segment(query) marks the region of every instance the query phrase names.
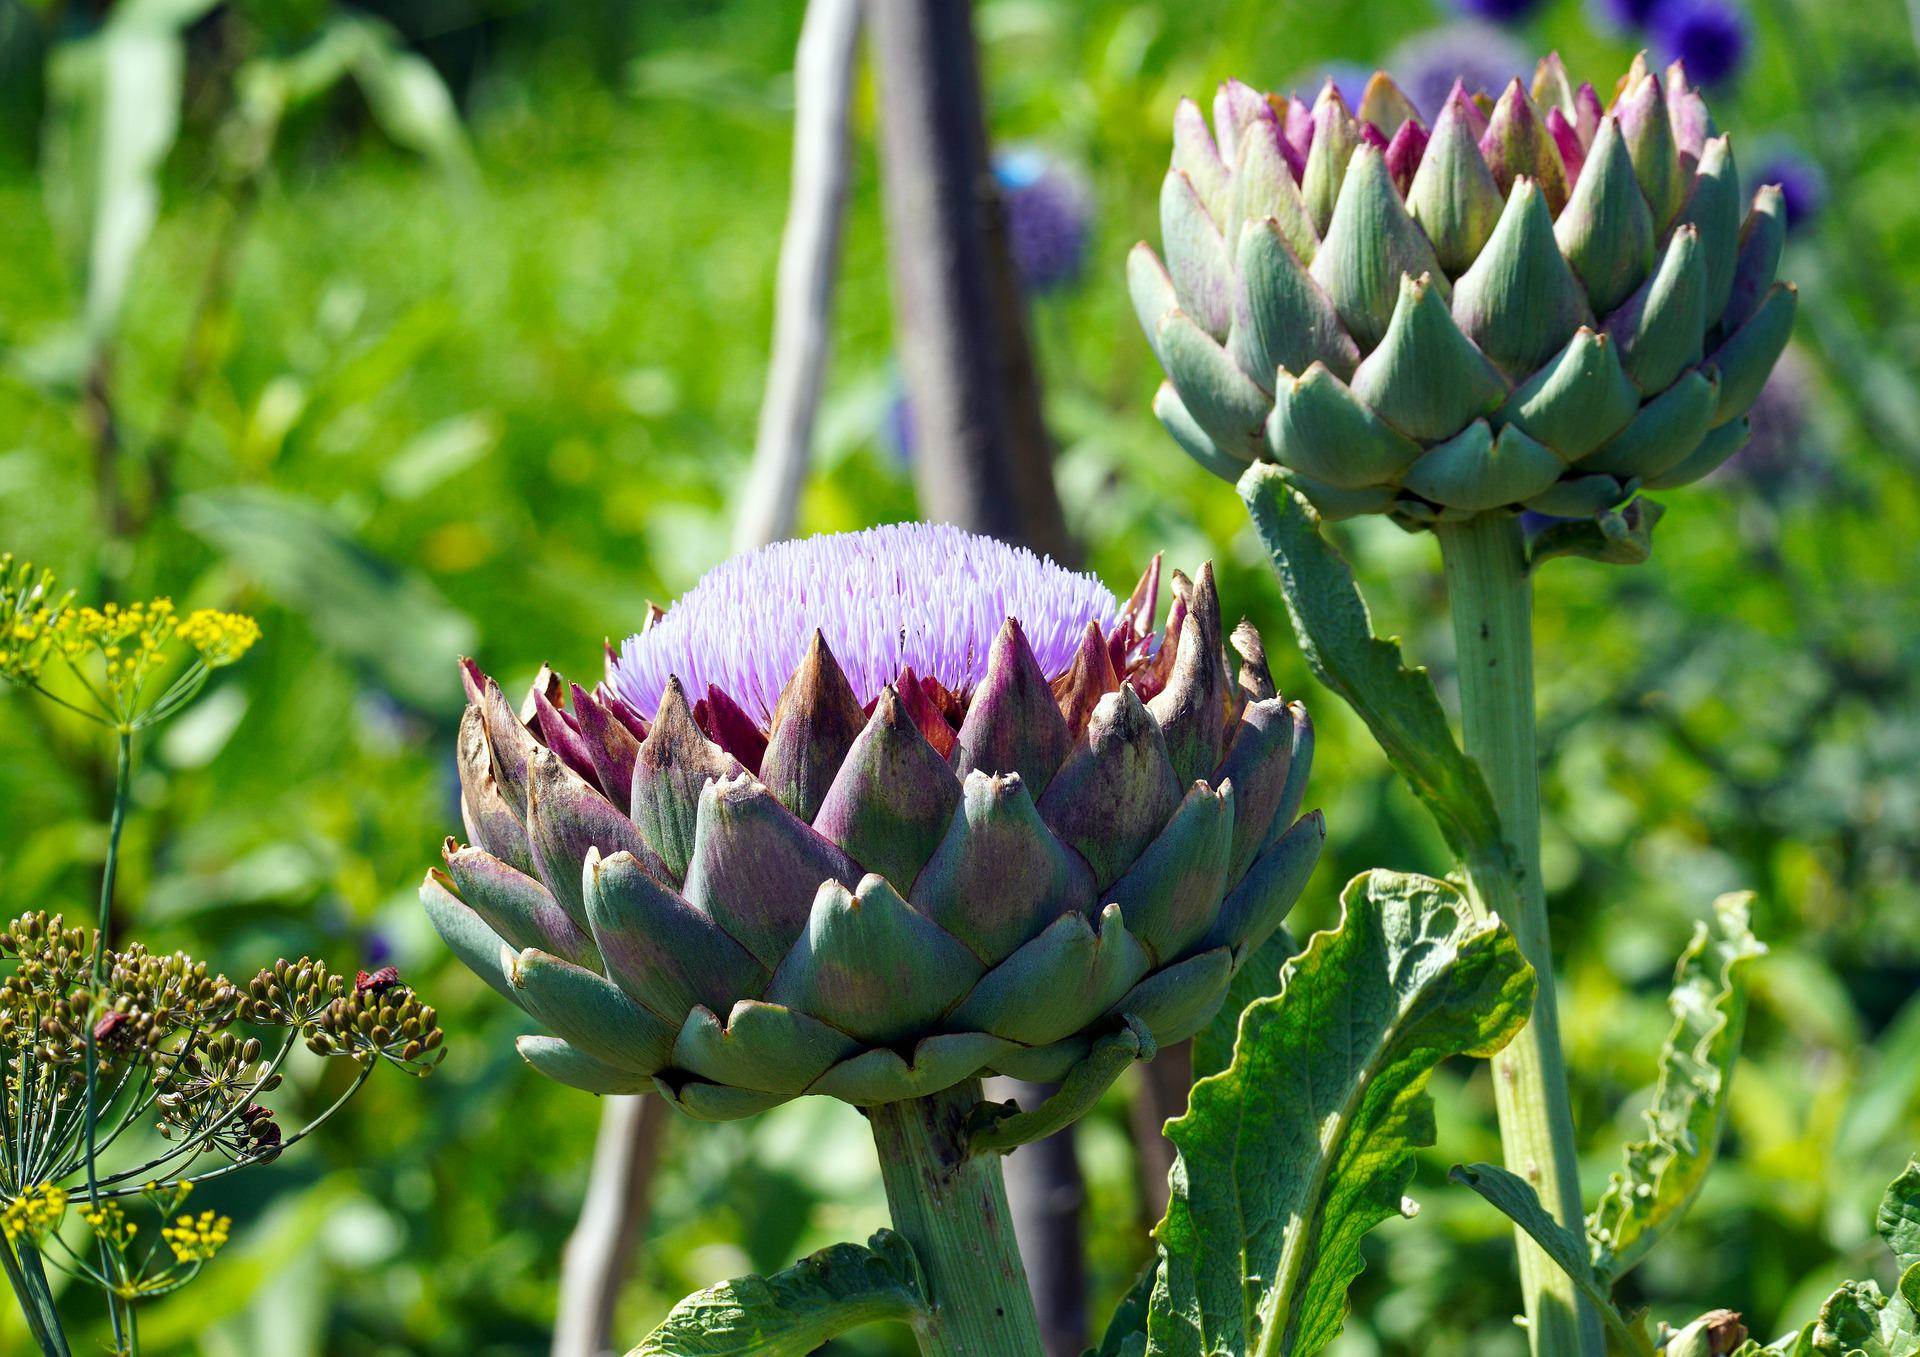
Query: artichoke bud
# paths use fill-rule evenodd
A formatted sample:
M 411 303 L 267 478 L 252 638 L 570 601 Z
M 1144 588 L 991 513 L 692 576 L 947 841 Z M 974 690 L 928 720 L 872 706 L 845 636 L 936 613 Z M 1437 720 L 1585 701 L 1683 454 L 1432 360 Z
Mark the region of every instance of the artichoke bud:
M 554 1079 L 599 1093 L 657 1091 L 695 1118 L 738 1117 L 810 1092 L 868 1105 L 921 1096 L 988 1072 L 1059 1080 L 1084 1061 L 1096 1036 L 1134 1022 L 1160 1043 L 1184 1039 L 1213 1014 L 1241 960 L 1281 922 L 1317 852 L 1320 832 L 1294 833 L 1308 758 L 1296 712 L 1275 695 L 1262 642 L 1246 623 L 1235 631 L 1233 677 L 1212 568 L 1175 580 L 1175 599 L 1157 633 L 1158 561 L 1124 606 L 1094 580 L 954 528 L 900 526 L 767 548 L 727 563 L 611 655 L 601 707 L 641 722 L 625 807 L 565 749 L 592 730 L 580 687 L 543 680 L 526 738 L 493 734 L 496 684 L 472 673 L 495 782 L 524 781 L 517 824 L 536 869 L 528 873 L 487 848 L 452 845 L 421 891 L 429 918 L 457 956 L 547 1030 L 518 1043 L 526 1060 Z M 1268 400 L 1187 309 L 1199 270 L 1141 268 L 1135 301 L 1192 369 L 1180 375 L 1197 417 L 1253 452 Z M 1217 144 L 1196 109 L 1183 113 L 1172 182 L 1193 211 L 1230 199 L 1232 170 L 1261 151 L 1290 176 L 1296 117 L 1240 86 L 1216 97 Z M 442 1047 L 432 1013 L 401 986 L 374 995 L 355 987 L 314 1028 L 329 1048 L 424 1062 Z M 1292 286 L 1338 320 L 1283 236 L 1269 236 L 1293 263 Z M 513 748 L 517 774 L 494 771 L 501 746 Z M 1207 387 L 1224 372 L 1255 394 Z
M 1592 516 L 1615 510 L 1641 486 L 1679 485 L 1706 473 L 1739 444 L 1744 416 L 1786 340 L 1795 296 L 1776 282 L 1785 231 L 1780 194 L 1763 187 L 1743 218 L 1733 151 L 1678 63 L 1659 73 L 1637 59 L 1605 105 L 1591 83 L 1576 84 L 1556 55 L 1493 94 L 1456 84 L 1429 130 L 1385 75 L 1370 80 L 1357 117 L 1330 86 L 1311 105 L 1271 95 L 1269 120 L 1238 85 L 1215 101 L 1214 134 L 1191 103 L 1177 116 L 1175 167 L 1162 198 L 1165 265 L 1144 245 L 1127 260 L 1135 310 L 1167 377 L 1152 406 L 1178 446 L 1220 476 L 1236 480 L 1250 459 L 1271 459 L 1326 518 L 1384 511 L 1410 529 L 1493 511 Z M 1697 414 L 1707 390 L 1715 400 L 1704 424 Z
M 1748 1332 L 1739 1314 L 1730 1310 L 1721 1309 L 1709 1312 L 1671 1335 L 1662 1349 L 1663 1357 L 1725 1357 L 1738 1349 L 1747 1340 Z

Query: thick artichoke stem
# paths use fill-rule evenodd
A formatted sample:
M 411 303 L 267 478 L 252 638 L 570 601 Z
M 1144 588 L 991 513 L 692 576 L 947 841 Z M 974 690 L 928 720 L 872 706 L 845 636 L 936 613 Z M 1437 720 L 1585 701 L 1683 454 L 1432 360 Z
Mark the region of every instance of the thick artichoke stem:
M 1017 1248 L 998 1155 L 969 1156 L 966 1146 L 966 1118 L 982 1098 L 979 1081 L 969 1081 L 939 1094 L 870 1108 L 869 1115 L 895 1230 L 912 1245 L 925 1274 L 931 1307 L 917 1334 L 924 1357 L 1040 1357 L 1042 1349 L 1037 1317 Z
M 1540 868 L 1540 812 L 1531 628 L 1531 590 L 1519 517 L 1500 511 L 1437 526 L 1456 637 L 1464 744 L 1486 777 L 1508 841 L 1509 857 L 1491 852 L 1464 864 L 1476 903 L 1506 921 L 1539 978 L 1534 1013 L 1530 1024 L 1494 1061 L 1497 1106 L 1506 1165 L 1533 1185 L 1549 1212 L 1576 1235 L 1585 1232 L 1571 1107 L 1559 1032 L 1552 957 Z M 1579 1298 L 1572 1283 L 1528 1237 L 1516 1232 L 1531 1345 L 1535 1357 L 1601 1357 L 1604 1339 L 1597 1314 Z

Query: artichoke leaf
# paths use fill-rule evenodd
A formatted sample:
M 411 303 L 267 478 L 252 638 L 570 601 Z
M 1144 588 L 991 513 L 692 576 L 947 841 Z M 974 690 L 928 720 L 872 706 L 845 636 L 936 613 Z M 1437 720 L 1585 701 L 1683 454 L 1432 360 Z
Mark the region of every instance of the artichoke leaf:
M 1241 1018 L 1239 1041 L 1230 1066 L 1193 1086 L 1189 1111 L 1167 1127 L 1179 1154 L 1168 1213 L 1156 1230 L 1161 1266 L 1149 1307 L 1147 1352 L 1168 1357 L 1255 1350 L 1301 1357 L 1324 1349 L 1344 1324 L 1347 1288 L 1363 1267 L 1359 1245 L 1370 1228 L 1401 1212 L 1416 1150 L 1434 1141 L 1433 1109 L 1424 1087 L 1435 1066 L 1452 1055 L 1490 1056 L 1522 1028 L 1531 1010 L 1535 980 L 1510 933 L 1498 921 L 1471 918 L 1466 901 L 1449 885 L 1426 878 L 1376 870 L 1354 880 L 1344 894 L 1341 925 L 1318 935 L 1282 971 L 1279 994 L 1255 1002 Z
M 1712 920 L 1700 923 L 1678 963 L 1669 1003 L 1674 1022 L 1661 1051 L 1656 1092 L 1646 1115 L 1648 1136 L 1625 1147 L 1623 1167 L 1613 1174 L 1586 1226 L 1593 1268 L 1609 1284 L 1629 1271 L 1684 1214 L 1702 1185 L 1715 1156 L 1726 1119 L 1728 1091 L 1743 1032 L 1749 964 L 1765 950 L 1748 928 L 1751 894 L 1727 894 L 1715 902 Z M 1920 1234 L 1919 1215 L 1913 1227 Z
M 863 1246 L 843 1242 L 811 1255 L 791 1267 L 764 1277 L 753 1275 L 724 1282 L 683 1299 L 627 1357 L 803 1357 L 837 1335 L 868 1323 L 888 1321 L 918 1322 L 928 1308 L 924 1276 L 909 1244 L 890 1230 L 881 1229 Z
M 1449 844 L 1462 859 L 1502 842 L 1497 814 L 1481 771 L 1460 749 L 1426 671 L 1406 668 L 1396 641 L 1377 638 L 1350 568 L 1319 530 L 1319 515 L 1283 478 L 1277 468 L 1254 467 L 1238 485 L 1282 588 L 1289 614 L 1310 670 L 1358 712 L 1393 764 L 1432 812 Z
M 1656 1346 L 1646 1329 L 1643 1315 L 1624 1316 L 1613 1303 L 1609 1289 L 1589 1264 L 1581 1238 L 1555 1220 L 1540 1202 L 1531 1184 L 1504 1168 L 1493 1164 L 1456 1165 L 1449 1173 L 1451 1180 L 1471 1188 L 1525 1231 L 1569 1278 L 1598 1313 L 1611 1338 L 1610 1348 L 1637 1357 L 1654 1357 Z

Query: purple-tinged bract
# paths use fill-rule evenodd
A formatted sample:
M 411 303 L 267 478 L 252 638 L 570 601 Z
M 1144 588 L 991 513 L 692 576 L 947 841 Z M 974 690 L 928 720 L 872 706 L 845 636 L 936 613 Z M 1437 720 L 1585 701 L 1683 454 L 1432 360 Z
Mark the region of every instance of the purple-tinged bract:
M 1259 637 L 1243 623 L 1231 636 L 1238 672 L 1231 669 L 1211 567 L 1173 579 L 1174 600 L 1156 636 L 1159 560 L 1122 605 L 1095 580 L 957 529 L 903 525 L 770 547 L 722 565 L 610 659 L 608 681 L 590 692 L 543 669 L 520 705 L 469 662 L 457 760 L 469 847 L 450 839 L 421 896 L 433 925 L 465 963 L 549 1031 L 520 1041 L 522 1056 L 551 1078 L 598 1093 L 659 1092 L 694 1117 L 735 1118 L 811 1092 L 867 1106 L 927 1095 L 987 1072 L 1056 1081 L 1080 1066 L 1101 1037 L 1118 1033 L 1139 1052 L 1192 1035 L 1217 1009 L 1235 972 L 1279 924 L 1315 863 L 1323 834 L 1319 814 L 1298 815 L 1312 752 L 1306 711 L 1275 694 Z

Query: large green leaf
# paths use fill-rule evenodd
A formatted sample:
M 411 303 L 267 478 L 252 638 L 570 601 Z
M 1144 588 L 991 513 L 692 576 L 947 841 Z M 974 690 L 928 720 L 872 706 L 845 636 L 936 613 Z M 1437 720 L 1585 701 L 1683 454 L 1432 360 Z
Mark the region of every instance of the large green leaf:
M 1874 1281 L 1845 1282 L 1827 1300 L 1808 1340 L 1809 1350 L 1818 1357 L 1911 1357 L 1920 1352 L 1920 1321 L 1911 1296 L 1912 1286 L 1905 1283 L 1897 1294 L 1887 1296 Z
M 1168 1214 L 1156 1231 L 1162 1261 L 1148 1320 L 1148 1351 L 1157 1355 L 1258 1353 L 1261 1357 L 1304 1357 L 1327 1346 L 1344 1322 L 1347 1288 L 1364 1266 L 1358 1249 L 1365 1232 L 1403 1210 L 1415 1151 L 1434 1142 L 1433 1110 L 1424 1085 L 1439 1062 L 1454 1055 L 1489 1056 L 1513 1037 L 1530 1014 L 1535 980 L 1510 934 L 1498 922 L 1475 919 L 1453 887 L 1427 878 L 1375 870 L 1349 883 L 1340 927 L 1317 935 L 1282 972 L 1279 993 L 1247 1009 L 1229 1068 L 1194 1085 L 1188 1113 L 1168 1125 L 1178 1153 Z
M 1238 486 L 1279 581 L 1302 652 L 1314 674 L 1359 713 L 1391 762 L 1430 809 L 1453 851 L 1464 861 L 1503 842 L 1497 814 L 1480 769 L 1461 751 L 1425 669 L 1407 669 L 1396 641 L 1376 638 L 1368 611 L 1348 565 L 1320 530 L 1320 516 L 1284 479 L 1277 467 L 1257 463 L 1242 476 Z
M 1614 1173 L 1586 1225 L 1595 1272 L 1610 1283 L 1628 1272 L 1681 1217 L 1697 1194 L 1715 1157 L 1727 1114 L 1729 1085 L 1741 1042 L 1747 1001 L 1746 968 L 1764 949 L 1748 928 L 1751 893 L 1718 898 L 1710 921 L 1700 923 L 1678 963 L 1669 1005 L 1675 1021 L 1662 1049 L 1654 1100 L 1646 1115 L 1649 1137 L 1625 1146 L 1623 1167 Z
M 881 1321 L 915 1322 L 925 1309 L 924 1280 L 908 1242 L 889 1230 L 880 1230 L 866 1246 L 838 1243 L 770 1276 L 748 1276 L 725 1282 L 683 1299 L 628 1357 L 803 1357 L 837 1335 L 864 1324 Z

